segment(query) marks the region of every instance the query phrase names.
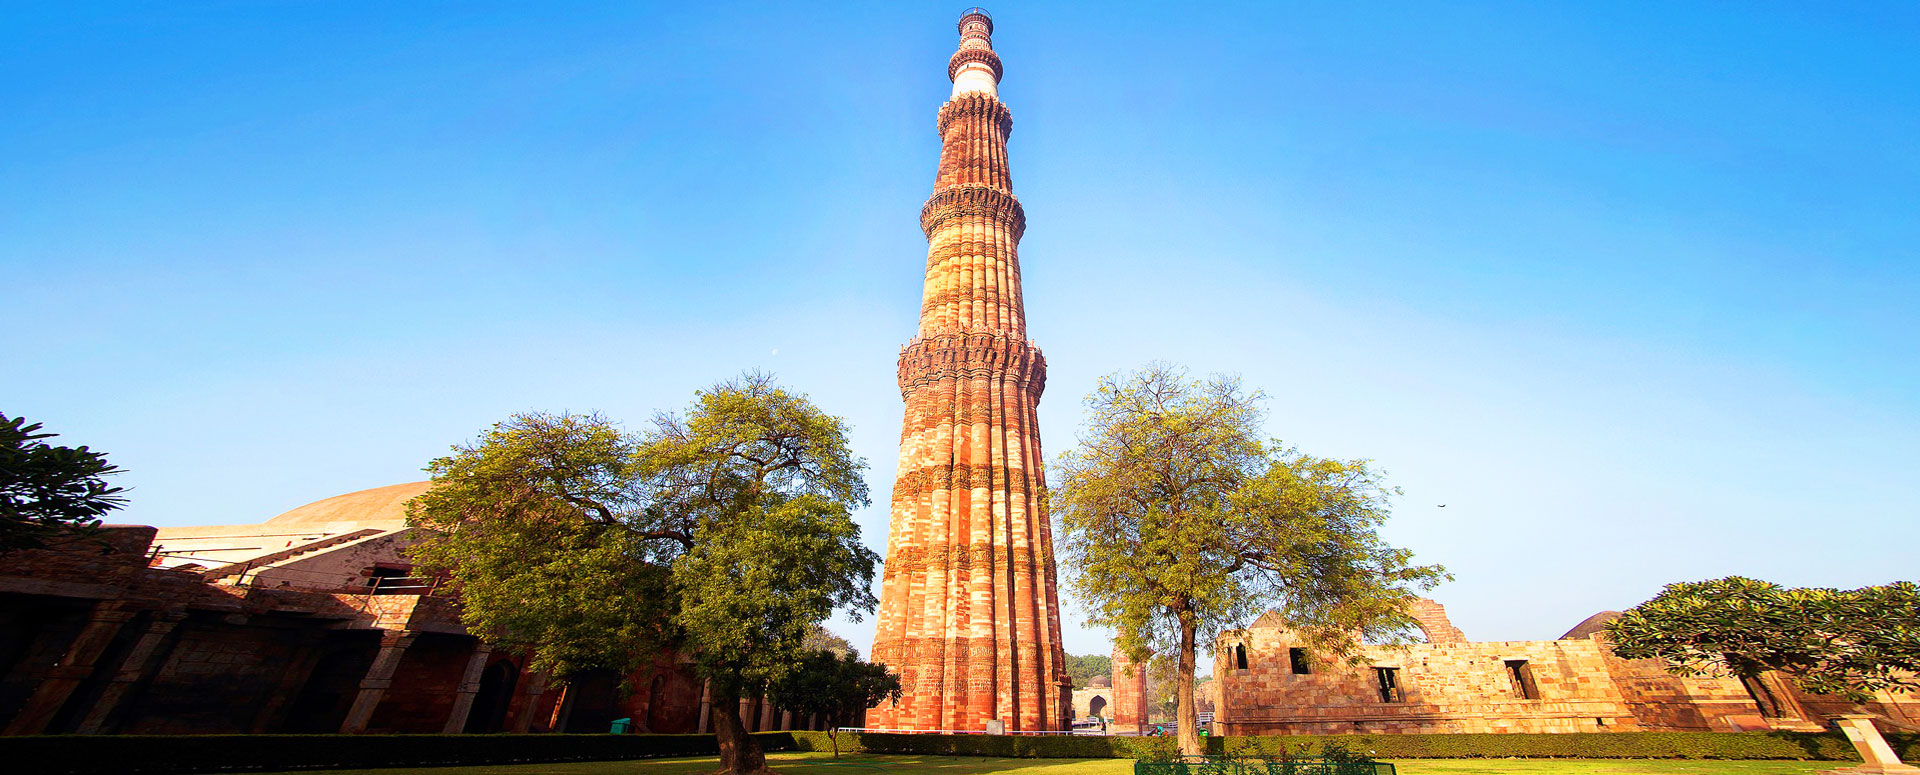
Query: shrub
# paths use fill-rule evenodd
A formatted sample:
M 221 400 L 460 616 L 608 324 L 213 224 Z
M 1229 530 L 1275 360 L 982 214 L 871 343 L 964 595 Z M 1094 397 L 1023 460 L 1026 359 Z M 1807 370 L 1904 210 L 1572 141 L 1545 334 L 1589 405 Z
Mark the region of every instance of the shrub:
M 463 765 L 612 760 L 718 754 L 713 735 L 503 734 L 499 735 L 200 735 L 154 736 L 40 736 L 0 738 L 0 761 L 9 762 L 8 770 L 53 775 L 105 775 L 109 773 L 156 774 Z M 756 735 L 766 751 L 791 750 L 794 741 L 788 733 L 774 732 Z
M 0 758 L 7 770 L 55 775 L 174 775 L 180 773 L 502 764 L 571 761 L 599 761 L 717 754 L 712 735 L 499 734 L 495 735 L 241 735 L 0 737 Z M 1851 745 L 1837 733 L 1788 733 L 1625 732 L 1621 733 L 1272 736 L 1211 737 L 1206 740 L 1211 755 L 1256 758 L 1317 758 L 1345 751 L 1385 760 L 1417 758 L 1626 758 L 1856 760 Z M 1011 758 L 1122 758 L 1167 761 L 1175 752 L 1172 737 L 1019 736 L 865 733 L 840 733 L 842 752 Z M 756 733 L 764 750 L 830 751 L 824 732 L 795 731 Z M 1920 734 L 1887 734 L 1891 746 L 1906 760 L 1920 758 Z
M 1842 761 L 1857 759 L 1850 744 L 1837 733 L 1750 732 L 1745 733 L 1677 732 L 1623 732 L 1619 733 L 1493 734 L 1304 735 L 1209 737 L 1206 741 L 1210 755 L 1258 758 L 1315 758 L 1338 756 L 1343 750 L 1380 759 L 1431 758 L 1656 758 L 1758 760 L 1768 759 Z M 1126 758 L 1167 761 L 1176 751 L 1172 737 L 1018 736 L 856 733 L 841 733 L 841 752 L 917 755 L 958 755 L 1012 758 Z M 1920 754 L 1920 735 L 1890 734 L 1886 738 L 1905 759 Z M 829 750 L 824 732 L 792 732 L 796 750 Z

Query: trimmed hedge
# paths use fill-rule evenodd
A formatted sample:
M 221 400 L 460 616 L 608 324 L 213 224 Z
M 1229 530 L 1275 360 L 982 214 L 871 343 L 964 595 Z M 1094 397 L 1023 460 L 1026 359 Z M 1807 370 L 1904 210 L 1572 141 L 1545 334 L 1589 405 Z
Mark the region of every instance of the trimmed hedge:
M 1612 758 L 1858 761 L 1851 745 L 1838 733 L 1753 732 L 1747 733 L 1686 732 L 1623 732 L 1615 733 L 1513 734 L 1442 734 L 1208 737 L 1206 741 L 1210 755 L 1277 757 L 1285 750 L 1296 756 L 1319 757 L 1322 744 L 1336 743 L 1351 751 L 1369 752 L 1381 760 L 1417 758 Z M 1168 737 L 931 735 L 848 732 L 839 735 L 841 752 L 923 755 L 956 755 L 1013 758 L 1162 758 L 1174 753 L 1175 739 Z M 1920 734 L 1886 734 L 1887 740 L 1904 759 L 1920 758 Z M 791 732 L 796 750 L 825 751 L 831 749 L 825 732 Z
M 176 735 L 83 736 L 79 735 L 0 737 L 0 771 L 55 775 L 109 775 L 116 772 L 149 775 L 313 769 L 333 769 L 620 760 L 677 756 L 717 755 L 717 744 L 712 734 L 674 735 L 540 734 L 410 735 Z M 787 732 L 756 733 L 765 751 L 792 750 L 794 741 Z
M 0 762 L 6 771 L 54 775 L 180 775 L 198 773 L 626 760 L 658 757 L 716 755 L 717 745 L 712 735 L 503 734 L 499 735 L 241 735 L 0 737 Z M 1206 738 L 1210 754 L 1269 758 L 1285 751 L 1297 757 L 1316 757 L 1329 742 L 1385 760 L 1423 758 L 1626 758 L 1856 760 L 1851 745 L 1837 733 L 1789 733 L 1623 732 L 1619 733 L 1248 736 Z M 1010 758 L 1163 758 L 1175 752 L 1172 737 L 1015 736 L 861 733 L 839 734 L 841 752 Z M 796 731 L 755 733 L 765 751 L 829 751 L 827 733 Z M 1904 760 L 1920 759 L 1920 734 L 1887 734 L 1887 738 Z

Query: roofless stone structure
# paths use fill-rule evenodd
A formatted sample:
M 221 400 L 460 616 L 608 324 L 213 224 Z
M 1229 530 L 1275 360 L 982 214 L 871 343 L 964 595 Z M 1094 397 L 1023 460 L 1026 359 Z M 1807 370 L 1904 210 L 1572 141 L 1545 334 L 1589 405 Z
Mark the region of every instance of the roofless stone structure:
M 987 12 L 974 7 L 959 20 L 960 43 L 948 66 L 953 93 L 937 114 L 943 150 L 933 192 L 922 210 L 921 225 L 930 241 L 919 330 L 900 355 L 898 377 L 906 408 L 873 656 L 901 673 L 905 693 L 897 707 L 887 702 L 869 713 L 868 726 L 882 728 L 980 730 L 997 720 L 1009 731 L 1067 729 L 1072 689 L 1065 669 L 1036 410 L 1044 387 L 1046 366 L 1040 351 L 1026 339 L 1017 247 L 1026 223 L 1022 207 L 1011 191 L 1006 146 L 1012 118 L 996 94 L 1003 67 L 991 45 L 992 21 Z

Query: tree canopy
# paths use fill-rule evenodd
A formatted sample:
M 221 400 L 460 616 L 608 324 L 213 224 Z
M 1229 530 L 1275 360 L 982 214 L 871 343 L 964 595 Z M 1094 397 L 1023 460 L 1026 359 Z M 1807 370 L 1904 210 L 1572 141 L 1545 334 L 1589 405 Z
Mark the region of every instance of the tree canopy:
M 1090 622 L 1116 629 L 1118 646 L 1138 661 L 1155 652 L 1176 659 L 1179 735 L 1183 752 L 1198 753 L 1193 691 L 1196 650 L 1269 609 L 1278 609 L 1322 659 L 1358 661 L 1360 636 L 1382 643 L 1405 637 L 1415 624 L 1405 610 L 1416 589 L 1429 589 L 1447 576 L 1439 565 L 1412 565 L 1409 551 L 1388 546 L 1375 531 L 1388 516 L 1392 490 L 1366 461 L 1316 458 L 1263 437 L 1259 393 L 1247 394 L 1233 377 L 1191 380 L 1176 367 L 1156 363 L 1136 373 L 1104 377 L 1086 401 L 1088 415 L 1077 446 L 1060 457 L 1050 503 L 1059 520 L 1071 591 L 1090 608 Z
M 737 698 L 766 690 L 804 656 L 809 635 L 836 609 L 870 613 L 877 603 L 870 590 L 878 557 L 861 543 L 850 511 L 868 503 L 863 461 L 848 451 L 845 424 L 763 375 L 750 374 L 699 392 L 686 415 L 659 414 L 645 433 L 628 434 L 598 415 L 518 414 L 429 466 L 435 486 L 410 505 L 411 521 L 431 534 L 410 551 L 424 569 L 448 573 L 470 631 L 531 655 L 533 665 L 559 679 L 598 667 L 629 671 L 667 648 L 689 658 L 710 686 L 724 765 L 733 773 L 764 770 L 764 759 L 737 717 Z
M 803 715 L 822 715 L 828 719 L 828 734 L 834 755 L 837 759 L 837 728 L 856 713 L 886 700 L 898 700 L 902 687 L 899 676 L 888 671 L 884 665 L 865 662 L 852 648 L 842 652 L 816 650 L 809 653 L 791 670 L 771 686 L 769 696 L 777 705 Z
M 1111 657 L 1107 655 L 1070 655 L 1066 656 L 1066 668 L 1075 688 L 1087 688 L 1095 676 L 1111 676 L 1112 670 Z
M 1690 676 L 1711 675 L 1721 670 L 1750 681 L 1766 671 L 1781 671 L 1807 691 L 1866 701 L 1876 689 L 1920 690 L 1920 586 L 1908 581 L 1851 590 L 1823 588 L 1793 588 L 1733 575 L 1722 579 L 1670 584 L 1656 597 L 1623 613 L 1605 626 L 1607 641 L 1615 654 L 1624 658 L 1654 658 L 1666 661 L 1673 673 Z
M 0 414 L 0 553 L 22 549 L 42 548 L 72 539 L 90 536 L 100 525 L 102 516 L 125 505 L 124 488 L 109 485 L 105 478 L 121 471 L 106 460 L 106 455 L 83 447 L 54 446 L 44 440 L 58 435 L 43 431 L 42 424 Z

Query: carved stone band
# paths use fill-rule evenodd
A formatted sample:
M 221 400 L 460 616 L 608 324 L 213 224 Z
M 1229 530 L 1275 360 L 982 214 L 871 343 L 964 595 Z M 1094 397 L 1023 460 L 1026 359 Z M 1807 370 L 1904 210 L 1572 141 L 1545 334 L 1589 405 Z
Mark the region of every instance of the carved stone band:
M 930 240 L 938 228 L 953 219 L 971 215 L 986 216 L 1007 227 L 1016 243 L 1021 239 L 1026 223 L 1024 209 L 1015 196 L 996 189 L 982 186 L 959 186 L 939 191 L 929 198 L 923 207 L 921 218 L 922 230 Z
M 941 335 L 918 339 L 903 348 L 898 365 L 899 385 L 905 397 L 918 388 L 952 378 L 994 377 L 1004 375 L 1019 385 L 1036 405 L 1044 389 L 1046 374 L 1046 361 L 1039 348 L 1024 340 L 997 334 L 973 333 Z
M 998 125 L 1002 140 L 1011 135 L 1012 121 L 1010 110 L 996 98 L 979 92 L 970 92 L 952 98 L 942 106 L 938 113 L 937 126 L 939 133 L 944 136 L 952 122 L 966 118 L 980 118 Z
M 981 62 L 987 64 L 992 71 L 996 82 L 1003 77 L 1003 68 L 1001 60 L 993 50 L 986 48 L 962 48 L 955 53 L 950 60 L 948 71 L 950 80 L 954 79 L 961 67 L 970 62 Z

